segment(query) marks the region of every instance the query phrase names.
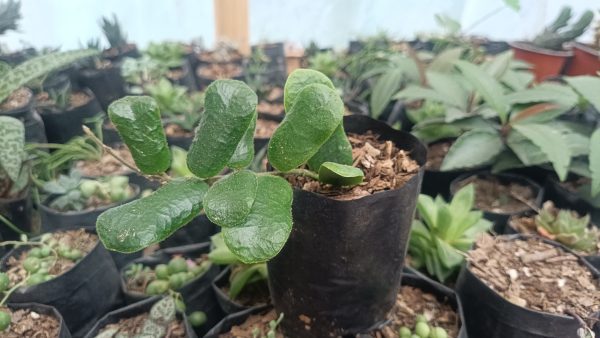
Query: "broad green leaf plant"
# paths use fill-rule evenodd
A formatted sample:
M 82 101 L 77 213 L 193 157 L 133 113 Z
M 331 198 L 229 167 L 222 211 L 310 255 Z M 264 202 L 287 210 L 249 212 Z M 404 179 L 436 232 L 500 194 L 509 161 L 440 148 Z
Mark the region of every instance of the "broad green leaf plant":
M 99 237 L 108 249 L 123 252 L 135 252 L 164 239 L 198 215 L 202 209 L 213 223 L 221 226 L 224 242 L 234 255 L 245 264 L 264 262 L 277 255 L 288 239 L 292 226 L 292 187 L 282 176 L 289 174 L 307 176 L 317 180 L 351 186 L 362 181 L 363 173 L 350 166 L 352 162 L 351 147 L 342 127 L 344 105 L 328 78 L 317 71 L 301 69 L 291 73 L 284 87 L 286 116 L 272 137 L 268 147 L 269 162 L 275 170 L 271 172 L 257 173 L 244 169 L 251 164 L 254 156 L 253 137 L 257 115 L 257 95 L 243 82 L 232 80 L 218 80 L 211 84 L 205 92 L 205 110 L 200 119 L 194 139 L 187 155 L 187 167 L 196 176 L 173 179 L 164 172 L 170 167 L 171 156 L 162 126 L 158 106 L 151 97 L 126 97 L 112 103 L 108 110 L 110 119 L 129 148 L 140 173 L 160 178 L 165 184 L 149 196 L 109 210 L 100 215 L 96 224 Z M 230 173 L 221 175 L 226 169 Z

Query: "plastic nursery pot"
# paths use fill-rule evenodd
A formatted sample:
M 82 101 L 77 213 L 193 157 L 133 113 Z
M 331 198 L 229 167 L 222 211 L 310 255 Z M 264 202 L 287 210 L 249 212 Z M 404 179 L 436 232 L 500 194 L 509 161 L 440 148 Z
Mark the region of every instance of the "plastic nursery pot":
M 250 306 L 246 306 L 241 304 L 230 298 L 228 294 L 221 288 L 229 285 L 229 279 L 231 272 L 231 267 L 228 266 L 217 275 L 211 284 L 217 300 L 223 312 L 227 314 L 231 314 L 246 310 L 252 308 L 263 308 L 266 304 L 257 304 Z
M 35 87 L 31 90 L 36 94 L 40 93 L 40 89 L 47 92 L 56 91 L 71 85 L 69 77 L 66 72 L 60 72 L 45 79 L 41 87 Z
M 218 232 L 220 228 L 209 220 L 205 214 L 200 214 L 189 223 L 178 230 L 172 235 L 165 240 L 159 243 L 160 247 L 163 248 L 177 247 L 181 246 L 207 242 L 210 241 L 210 237 Z
M 557 76 L 561 74 L 567 62 L 574 54 L 570 51 L 556 51 L 537 47 L 527 42 L 511 42 L 509 44 L 513 51 L 515 59 L 524 61 L 533 65 L 533 71 L 536 81 L 540 82 L 547 78 Z
M 33 108 L 35 104 L 35 99 L 30 89 L 22 88 L 21 90 L 26 91 L 30 96 L 29 101 L 25 104 L 23 106 L 8 110 L 0 110 L 0 115 L 10 116 L 23 122 L 25 129 L 25 141 L 28 143 L 46 143 L 47 141 L 44 124 L 42 119 L 35 109 Z
M 577 331 L 580 326 L 579 321 L 574 318 L 563 315 L 542 312 L 525 308 L 512 303 L 494 291 L 470 271 L 468 263 L 460 272 L 456 286 L 456 291 L 460 298 L 464 311 L 467 329 L 471 337 L 502 338 L 578 338 Z M 544 242 L 549 243 L 577 256 L 582 264 L 589 268 L 595 278 L 600 278 L 600 273 L 585 260 L 570 250 L 553 241 L 543 239 Z M 512 235 L 513 240 L 527 238 L 527 236 L 519 235 Z M 600 329 L 597 324 L 593 329 L 597 336 Z
M 492 55 L 496 55 L 504 52 L 510 49 L 510 45 L 507 42 L 503 41 L 495 41 L 487 40 L 481 44 L 481 47 L 483 47 L 485 51 L 485 54 Z
M 126 57 L 135 58 L 141 57 L 137 47 L 137 45 L 133 43 L 127 43 L 126 45 L 113 48 L 106 49 L 102 52 L 102 56 L 112 62 L 117 62 L 121 60 Z
M 14 304 L 8 304 L 8 307 L 12 310 L 27 309 L 37 313 L 50 316 L 56 319 L 59 323 L 59 329 L 57 337 L 48 337 L 51 338 L 71 338 L 71 334 L 69 330 L 66 325 L 62 316 L 54 307 L 46 305 L 35 303 L 16 303 Z
M 204 338 L 217 338 L 221 335 L 229 332 L 233 326 L 242 324 L 246 321 L 248 317 L 252 315 L 264 313 L 271 309 L 271 306 L 267 305 L 259 307 L 255 307 L 247 309 L 234 313 L 228 315 L 224 318 L 209 331 L 205 334 Z
M 79 75 L 79 82 L 82 87 L 87 87 L 94 93 L 102 108 L 106 110 L 109 104 L 125 95 L 125 83 L 120 72 L 120 68 L 113 65 L 109 68 L 99 69 L 82 69 Z
M 198 86 L 200 89 L 204 89 L 213 82 L 219 78 L 213 78 L 200 75 L 199 72 L 200 68 L 204 66 L 201 64 L 197 67 L 196 74 L 196 78 Z M 236 76 L 235 76 L 229 77 L 234 80 L 245 81 L 245 74 L 243 73 Z
M 188 90 L 193 91 L 197 90 L 196 80 L 191 70 L 192 69 L 187 59 L 184 59 L 181 66 L 177 67 L 171 68 L 169 73 L 167 76 L 170 82 L 176 85 L 185 86 Z
M 42 230 L 45 232 L 50 231 L 63 230 L 84 227 L 95 227 L 96 220 L 101 213 L 113 207 L 127 203 L 138 198 L 140 194 L 140 190 L 139 186 L 130 183 L 133 193 L 131 197 L 121 202 L 99 207 L 91 210 L 75 211 L 60 211 L 50 208 L 49 205 L 56 196 L 51 196 L 44 201 L 38 206 L 42 221 Z
M 573 57 L 567 65 L 566 70 L 566 74 L 571 76 L 586 75 L 596 76 L 598 71 L 600 71 L 600 52 L 592 47 L 582 43 L 574 42 L 572 45 Z
M 93 324 L 100 317 L 115 307 L 120 305 L 122 301 L 119 288 L 119 274 L 110 255 L 99 240 L 91 251 L 69 270 L 50 280 L 37 285 L 18 288 L 9 298 L 10 303 L 21 303 L 36 302 L 55 307 L 62 314 L 67 326 L 72 333 L 74 337 L 81 337 Z M 12 250 L 4 256 L 0 262 L 1 270 L 6 272 L 8 259 L 18 255 L 30 248 L 25 246 L 21 246 Z
M 41 107 L 41 115 L 45 125 L 48 142 L 53 143 L 65 143 L 75 136 L 83 135 L 82 125 L 86 124 L 85 120 L 95 117 L 102 112 L 102 108 L 96 99 L 93 93 L 88 89 L 81 91 L 88 96 L 89 101 L 81 106 L 71 108 L 64 110 L 57 110 L 50 108 Z
M 134 317 L 149 312 L 154 304 L 159 301 L 162 297 L 155 296 L 110 312 L 108 313 L 95 323 L 93 327 L 88 331 L 84 338 L 94 338 L 108 325 L 117 323 L 121 320 Z M 183 322 L 186 331 L 185 338 L 196 338 L 197 336 L 190 324 L 186 315 L 178 312 L 177 315 L 177 319 Z
M 561 185 L 558 179 L 555 175 L 548 176 L 544 186 L 545 190 L 545 200 L 552 200 L 558 208 L 567 209 L 576 211 L 581 215 L 590 214 L 592 222 L 600 226 L 600 197 L 595 198 L 596 204 L 593 204 L 591 200 L 586 199 L 576 192 L 570 190 Z M 575 180 L 579 178 L 577 175 L 568 175 L 567 181 Z
M 538 209 L 541 205 L 543 194 L 543 188 L 533 181 L 525 177 L 519 175 L 506 173 L 493 174 L 486 171 L 481 171 L 473 174 L 469 173 L 461 175 L 451 182 L 450 187 L 450 199 L 461 187 L 461 183 L 466 180 L 474 176 L 481 179 L 495 178 L 502 184 L 507 184 L 514 183 L 531 188 L 533 193 L 534 199 L 533 203 Z M 502 234 L 505 232 L 505 228 L 509 218 L 514 215 L 520 215 L 524 214 L 530 210 L 529 205 L 522 210 L 509 212 L 495 212 L 483 210 L 484 217 L 494 223 L 493 230 L 495 233 Z
M 286 244 L 280 253 L 268 263 L 270 289 L 273 302 L 278 313 L 286 313 L 282 325 L 285 334 L 292 337 L 326 337 L 332 335 L 348 335 L 369 331 L 386 320 L 386 315 L 394 304 L 400 285 L 401 273 L 408 239 L 426 159 L 426 149 L 413 135 L 393 129 L 384 123 L 365 116 L 344 116 L 344 127 L 347 132 L 363 134 L 370 130 L 384 140 L 390 140 L 398 147 L 410 152 L 411 156 L 421 167 L 418 173 L 398 189 L 380 192 L 354 200 L 342 201 L 298 189 L 294 190 L 292 210 L 294 227 Z M 310 331 L 304 328 L 308 325 L 299 318 L 310 318 Z
M 33 219 L 33 202 L 31 196 L 31 191 L 28 187 L 22 194 L 21 196 L 13 198 L 7 199 L 0 198 L 0 214 L 9 220 L 20 229 L 29 234 L 39 234 L 40 230 L 39 227 L 34 224 Z M 15 240 L 21 236 L 8 227 L 3 224 L 0 227 L 0 240 Z
M 222 318 L 222 313 L 211 287 L 211 282 L 217 275 L 219 271 L 219 267 L 213 264 L 208 271 L 177 290 L 181 295 L 186 305 L 186 312 L 190 313 L 194 311 L 203 311 L 207 317 L 206 323 L 195 330 L 197 334 L 202 335 Z M 120 270 L 120 286 L 127 304 L 131 304 L 151 297 L 142 293 L 132 292 L 127 289 L 124 275 L 128 268 L 133 264 L 141 263 L 145 266 L 153 267 L 159 264 L 166 264 L 175 255 L 181 255 L 185 257 L 195 258 L 210 251 L 210 243 L 207 242 L 163 249 L 156 252 L 152 256 L 147 256 L 134 260 Z

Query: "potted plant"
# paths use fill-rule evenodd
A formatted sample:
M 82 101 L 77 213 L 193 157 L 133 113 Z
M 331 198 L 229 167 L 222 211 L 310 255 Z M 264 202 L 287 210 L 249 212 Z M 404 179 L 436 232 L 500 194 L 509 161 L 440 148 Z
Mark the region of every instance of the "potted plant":
M 252 140 L 257 99 L 255 94 L 243 83 L 232 80 L 218 80 L 206 90 L 205 110 L 187 158 L 188 167 L 198 178 L 170 180 L 165 173 L 170 163 L 170 156 L 156 103 L 147 97 L 128 97 L 113 103 L 109 110 L 109 116 L 130 149 L 138 167 L 144 172 L 169 182 L 148 197 L 107 211 L 98 218 L 96 226 L 106 248 L 132 253 L 162 240 L 191 220 L 203 207 L 209 219 L 221 227 L 226 245 L 241 261 L 248 264 L 268 261 L 271 294 L 277 311 L 286 313 L 290 321 L 283 320 L 282 325 L 288 334 L 317 335 L 326 332 L 357 332 L 382 321 L 393 305 L 400 283 L 400 274 L 409 230 L 425 158 L 425 149 L 415 138 L 366 117 L 343 120 L 343 104 L 329 79 L 314 70 L 296 70 L 287 80 L 284 100 L 288 114 L 269 142 L 268 159 L 275 171 L 257 174 L 239 169 L 226 176 L 217 175 L 226 167 L 242 168 L 250 164 L 254 155 Z M 316 285 L 327 282 L 329 275 L 341 273 L 341 269 L 356 282 L 330 290 Z M 308 333 L 296 314 L 302 313 L 316 321 Z M 341 232 L 349 235 L 342 240 L 347 246 L 340 247 L 327 244 Z M 357 312 L 332 314 L 328 309 L 339 308 L 343 304 L 353 307 Z M 386 160 L 391 167 L 384 172 L 376 170 L 375 163 Z M 352 167 L 351 141 L 354 142 L 358 167 Z M 371 260 L 381 254 L 380 264 L 362 264 L 363 259 Z M 367 293 L 373 296 L 367 304 L 358 301 Z M 291 303 L 285 292 L 292 289 L 295 295 Z M 377 309 L 366 315 L 359 307 Z M 289 182 L 280 176 L 285 176 L 297 188 L 294 194 Z M 383 239 L 378 235 L 383 232 L 390 234 Z M 292 218 L 297 227 L 292 232 Z M 350 133 L 350 139 L 345 135 L 344 128 Z M 227 124 L 226 130 L 216 127 Z
M 194 76 L 191 69 L 192 69 L 186 56 L 186 49 L 184 45 L 176 42 L 170 42 L 157 43 L 150 43 L 144 54 L 164 65 L 168 70 L 167 77 L 176 84 L 186 87 L 191 91 L 196 89 L 195 77 Z
M 9 245 L 16 247 L 3 257 L 0 263 L 1 270 L 8 279 L 8 288 L 5 294 L 9 302 L 19 303 L 36 302 L 55 307 L 64 317 L 67 326 L 74 336 L 82 336 L 99 317 L 121 302 L 118 290 L 119 276 L 113 262 L 108 253 L 99 243 L 98 237 L 93 232 L 82 229 L 76 230 L 62 231 L 45 234 L 38 238 L 21 241 L 6 241 L 1 243 L 2 247 Z
M 197 82 L 200 89 L 204 89 L 205 88 L 216 79 L 228 79 L 243 80 L 245 71 L 243 64 L 244 59 L 241 53 L 234 47 L 226 43 L 219 43 L 213 51 L 200 53 L 198 57 L 200 61 L 195 71 Z
M 3 305 L 0 309 L 0 318 L 2 321 L 0 328 L 0 333 L 7 338 L 33 337 L 38 336 L 56 338 L 71 338 L 71 335 L 60 313 L 53 307 L 35 303 L 18 303 Z
M 78 64 L 78 70 L 76 78 L 76 82 L 83 88 L 89 88 L 94 94 L 104 110 L 106 110 L 109 104 L 115 100 L 125 95 L 125 82 L 121 74 L 120 66 L 107 59 L 95 57 L 88 62 Z M 92 46 L 93 49 L 99 50 L 99 46 Z
M 138 57 L 139 55 L 136 45 L 127 41 L 127 36 L 122 30 L 119 22 L 114 12 L 111 19 L 107 17 L 102 17 L 100 23 L 99 23 L 105 37 L 110 47 L 102 52 L 103 56 L 104 57 L 111 61 L 118 61 L 125 57 Z
M 567 51 L 563 49 L 563 44 L 567 42 L 573 41 L 583 34 L 590 24 L 594 16 L 592 11 L 588 10 L 583 13 L 577 21 L 570 26 L 568 26 L 572 16 L 572 8 L 567 6 L 562 8 L 555 20 L 530 42 L 514 42 L 510 43 L 517 59 L 530 63 L 534 66 L 533 71 L 536 77 L 536 81 L 541 81 L 547 78 L 562 74 L 563 69 L 569 59 L 573 55 L 571 51 Z

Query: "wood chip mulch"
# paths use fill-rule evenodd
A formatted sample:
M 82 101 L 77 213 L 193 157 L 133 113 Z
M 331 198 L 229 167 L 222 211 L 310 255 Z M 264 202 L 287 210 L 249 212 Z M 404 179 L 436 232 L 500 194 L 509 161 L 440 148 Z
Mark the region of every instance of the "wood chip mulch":
M 128 174 L 131 170 L 126 166 L 109 154 L 104 152 L 100 160 L 100 161 L 91 160 L 85 161 L 78 161 L 75 165 L 75 169 L 79 170 L 83 176 L 93 177 Z M 120 157 L 130 164 L 134 163 L 132 156 L 129 150 L 126 146 L 123 145 L 113 148 Z
M 100 333 L 106 330 L 111 329 L 118 329 L 118 332 L 115 336 L 119 337 L 121 335 L 128 337 L 134 335 L 141 335 L 143 327 L 145 321 L 148 317 L 148 313 L 145 313 L 134 317 L 122 319 L 117 323 L 108 325 L 101 330 L 100 329 Z M 186 336 L 185 327 L 181 321 L 177 320 L 169 324 L 166 335 L 165 334 L 164 338 L 185 338 Z
M 277 315 L 274 309 L 263 314 L 252 315 L 248 317 L 245 322 L 239 325 L 233 326 L 229 332 L 219 335 L 219 338 L 248 338 L 253 337 L 253 329 L 258 328 L 261 333 L 258 337 L 265 337 L 269 329 L 269 322 L 277 319 Z M 284 338 L 283 334 L 281 334 L 277 329 L 276 338 Z
M 11 323 L 7 331 L 0 333 L 1 338 L 55 338 L 59 336 L 60 324 L 56 318 L 49 315 L 37 313 L 28 309 L 19 309 L 11 312 Z M 0 311 L 10 311 L 5 308 L 1 308 Z

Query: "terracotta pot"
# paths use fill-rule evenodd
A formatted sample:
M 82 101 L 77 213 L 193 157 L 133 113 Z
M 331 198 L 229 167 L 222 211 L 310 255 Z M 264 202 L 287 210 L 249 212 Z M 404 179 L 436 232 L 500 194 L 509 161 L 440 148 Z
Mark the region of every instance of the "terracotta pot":
M 566 74 L 571 76 L 584 75 L 597 75 L 597 72 L 600 71 L 600 51 L 588 45 L 576 42 L 572 45 L 573 53 L 573 57 L 568 64 L 566 68 Z
M 514 53 L 515 59 L 521 60 L 531 64 L 534 68 L 532 70 L 535 76 L 535 81 L 540 82 L 547 78 L 557 76 L 561 74 L 566 63 L 573 55 L 573 51 L 557 51 L 540 48 L 526 42 L 511 42 L 510 45 Z

